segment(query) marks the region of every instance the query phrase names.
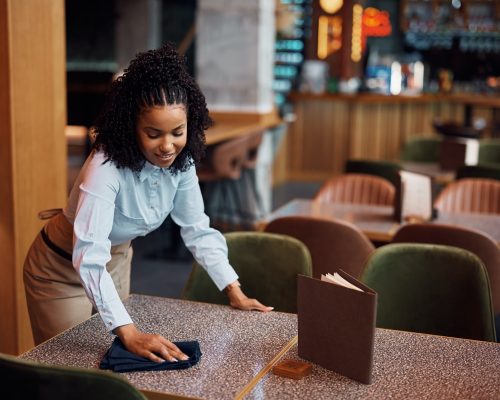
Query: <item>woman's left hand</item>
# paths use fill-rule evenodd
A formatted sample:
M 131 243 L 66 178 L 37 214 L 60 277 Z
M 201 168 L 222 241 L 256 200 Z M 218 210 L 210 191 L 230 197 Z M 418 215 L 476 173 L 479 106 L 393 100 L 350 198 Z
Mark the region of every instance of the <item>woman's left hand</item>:
M 230 305 L 234 308 L 248 311 L 251 310 L 266 312 L 272 311 L 275 308 L 266 306 L 261 303 L 256 299 L 252 299 L 247 297 L 242 291 L 240 287 L 235 287 L 229 291 L 228 296 Z

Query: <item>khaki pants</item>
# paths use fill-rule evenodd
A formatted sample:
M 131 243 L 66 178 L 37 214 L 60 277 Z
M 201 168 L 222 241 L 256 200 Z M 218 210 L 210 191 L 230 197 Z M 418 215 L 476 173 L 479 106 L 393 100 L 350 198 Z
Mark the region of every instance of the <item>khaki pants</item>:
M 34 339 L 36 345 L 88 319 L 92 314 L 92 306 L 82 286 L 78 275 L 71 262 L 50 248 L 39 234 L 33 243 L 27 255 L 24 265 L 24 282 L 28 308 Z M 129 296 L 131 262 L 133 253 L 129 242 L 111 248 L 111 258 L 106 267 L 112 278 L 119 295 L 122 300 Z M 59 214 L 47 222 L 44 228 L 46 234 L 50 241 L 58 247 L 71 255 L 72 251 L 73 228 L 63 214 Z

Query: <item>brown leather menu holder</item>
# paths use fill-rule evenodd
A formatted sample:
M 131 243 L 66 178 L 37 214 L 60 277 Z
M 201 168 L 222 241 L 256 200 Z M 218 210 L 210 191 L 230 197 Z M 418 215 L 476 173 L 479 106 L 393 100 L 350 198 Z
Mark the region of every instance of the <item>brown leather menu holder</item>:
M 350 378 L 366 384 L 371 383 L 376 315 L 377 293 L 340 269 L 338 274 L 346 280 L 364 291 L 363 292 L 302 275 L 298 275 L 298 356 Z
M 464 165 L 465 163 L 467 146 L 465 141 L 463 141 L 452 139 L 444 139 L 441 144 L 439 163 L 441 169 L 446 170 L 455 170 Z

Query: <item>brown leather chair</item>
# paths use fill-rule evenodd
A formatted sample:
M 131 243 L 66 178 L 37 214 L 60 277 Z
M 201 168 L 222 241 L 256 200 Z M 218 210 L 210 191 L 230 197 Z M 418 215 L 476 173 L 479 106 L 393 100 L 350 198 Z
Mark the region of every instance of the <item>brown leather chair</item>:
M 337 202 L 342 203 L 369 204 L 374 205 L 394 205 L 395 187 L 385 179 L 375 176 L 364 174 L 347 173 L 334 178 L 326 182 L 320 189 L 314 198 L 314 201 L 324 203 L 333 203 Z
M 481 259 L 485 265 L 489 277 L 493 303 L 494 312 L 498 320 L 500 313 L 500 249 L 494 239 L 485 233 L 477 230 L 454 226 L 441 224 L 427 223 L 418 223 L 406 225 L 400 228 L 393 237 L 392 242 L 423 243 L 446 245 L 458 247 L 469 251 L 473 253 Z
M 248 140 L 248 136 L 241 136 L 215 145 L 203 165 L 198 168 L 197 173 L 198 177 L 201 182 L 208 182 L 223 179 L 238 179 L 241 175 L 242 168 L 247 159 Z
M 313 267 L 313 276 L 319 279 L 322 274 L 337 272 L 340 268 L 355 277 L 360 277 L 364 263 L 369 255 L 375 250 L 374 246 L 364 234 L 355 226 L 347 222 L 301 216 L 291 216 L 274 219 L 265 227 L 265 231 L 271 233 L 286 234 L 302 241 L 308 248 L 311 255 Z
M 446 186 L 435 201 L 435 207 L 440 211 L 449 212 L 495 213 L 500 214 L 500 181 L 483 178 L 470 178 L 456 181 Z
M 247 135 L 247 156 L 242 168 L 241 184 L 245 187 L 244 194 L 245 201 L 242 201 L 242 213 L 247 216 L 248 223 L 245 228 L 253 230 L 256 229 L 256 223 L 266 216 L 266 207 L 261 193 L 258 188 L 257 169 L 257 162 L 260 145 L 261 145 L 265 131 L 261 130 Z
M 247 158 L 244 164 L 244 168 L 252 169 L 256 167 L 256 163 L 257 159 L 258 151 L 264 135 L 264 131 L 259 131 L 248 136 L 247 145 Z

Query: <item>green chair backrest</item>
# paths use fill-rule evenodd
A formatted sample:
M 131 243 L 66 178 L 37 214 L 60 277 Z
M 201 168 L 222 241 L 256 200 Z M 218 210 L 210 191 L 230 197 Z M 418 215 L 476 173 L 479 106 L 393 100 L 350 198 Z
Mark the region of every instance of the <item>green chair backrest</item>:
M 305 244 L 298 240 L 286 235 L 257 232 L 232 232 L 224 235 L 227 241 L 229 261 L 237 273 L 244 292 L 248 297 L 255 298 L 265 305 L 274 307 L 276 311 L 291 312 L 297 312 L 297 274 L 312 276 L 312 264 L 310 254 Z M 183 292 L 183 299 L 220 304 L 228 304 L 228 300 L 225 294 L 219 291 L 206 272 L 198 263 L 194 262 L 193 267 Z
M 28 361 L 0 353 L 0 375 L 2 379 L 2 393 L 7 394 L 6 398 L 63 400 L 69 399 L 80 400 L 108 400 L 112 399 L 129 400 L 146 400 L 145 396 L 124 379 L 113 373 L 96 369 L 89 369 L 55 366 Z
M 360 280 L 378 293 L 377 327 L 473 339 L 492 341 L 496 340 L 490 285 L 486 269 L 480 259 L 469 251 L 450 246 L 427 244 L 398 243 L 380 247 L 369 257 Z
M 439 162 L 440 156 L 440 151 L 442 139 L 438 137 L 425 137 L 420 136 L 416 137 L 410 137 L 404 146 L 400 157 L 402 161 L 421 162 Z
M 500 180 L 500 164 L 483 164 L 481 165 L 467 165 L 460 167 L 457 171 L 456 175 L 456 179 L 473 178 L 487 178 L 491 179 Z
M 400 184 L 400 179 L 399 172 L 402 168 L 399 163 L 390 161 L 351 159 L 346 162 L 345 167 L 345 173 L 356 173 L 374 175 L 387 179 L 397 188 Z
M 483 164 L 495 164 L 500 166 L 500 138 L 493 138 L 491 139 L 480 139 L 479 146 L 478 160 L 478 164 L 482 165 Z

